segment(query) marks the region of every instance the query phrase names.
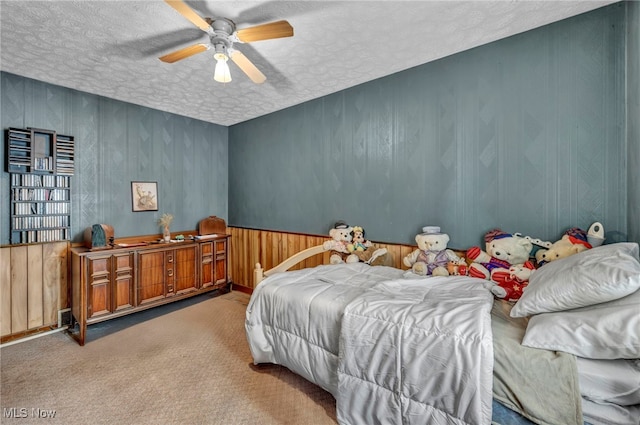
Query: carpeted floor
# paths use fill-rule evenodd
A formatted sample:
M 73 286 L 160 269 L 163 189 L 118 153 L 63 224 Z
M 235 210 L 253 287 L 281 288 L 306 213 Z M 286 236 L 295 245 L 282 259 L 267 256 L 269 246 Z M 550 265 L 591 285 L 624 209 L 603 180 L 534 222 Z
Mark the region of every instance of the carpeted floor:
M 86 345 L 82 348 L 68 335 L 62 332 L 4 347 L 0 351 L 1 362 L 0 423 L 41 424 L 221 424 L 336 424 L 335 401 L 330 394 L 280 366 L 270 365 L 253 366 L 244 331 L 244 317 L 248 295 L 236 291 L 217 297 L 207 294 L 109 321 L 89 326 Z

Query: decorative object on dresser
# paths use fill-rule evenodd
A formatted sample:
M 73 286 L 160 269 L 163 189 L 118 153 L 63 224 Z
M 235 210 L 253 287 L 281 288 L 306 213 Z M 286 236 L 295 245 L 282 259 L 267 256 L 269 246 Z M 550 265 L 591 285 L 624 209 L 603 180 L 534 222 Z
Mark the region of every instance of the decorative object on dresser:
M 172 222 L 174 217 L 170 214 L 165 213 L 157 220 L 158 224 L 162 229 L 163 241 L 166 242 L 170 242 L 171 240 L 170 226 Z
M 226 224 L 224 219 L 214 216 L 210 216 L 198 222 L 198 236 L 206 236 L 214 234 L 222 234 L 226 233 Z
M 72 333 L 81 346 L 85 344 L 88 325 L 215 290 L 226 292 L 230 287 L 228 268 L 228 240 L 231 236 L 226 233 L 225 220 L 210 216 L 216 224 L 214 228 L 218 233 L 197 235 L 193 232 L 185 232 L 186 238 L 159 244 L 156 235 L 123 238 L 106 249 L 92 250 L 82 247 L 71 248 L 72 315 L 75 321 Z
M 10 244 L 59 241 L 70 239 L 71 185 L 71 177 L 74 173 L 75 142 L 73 137 L 57 134 L 55 131 L 31 128 L 24 129 L 10 128 L 6 130 L 6 170 L 10 175 L 11 208 L 10 227 Z
M 91 227 L 85 228 L 84 237 L 84 246 L 93 250 L 112 248 L 114 240 L 114 230 L 112 226 L 105 224 L 95 224 Z

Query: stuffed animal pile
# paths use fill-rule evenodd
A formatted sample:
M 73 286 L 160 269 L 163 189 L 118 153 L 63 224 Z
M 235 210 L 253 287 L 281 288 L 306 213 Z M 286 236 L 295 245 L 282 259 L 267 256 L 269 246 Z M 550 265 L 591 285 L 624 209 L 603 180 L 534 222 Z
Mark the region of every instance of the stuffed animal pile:
M 577 227 L 567 230 L 560 239 L 553 243 L 515 233 L 511 234 L 497 228 L 486 233 L 484 250 L 478 246 L 470 247 L 461 258 L 453 250 L 448 248 L 449 235 L 440 231 L 440 227 L 430 226 L 422 228 L 423 232 L 414 237 L 418 248 L 403 258 L 403 264 L 410 269 L 411 273 L 420 276 L 442 276 L 467 275 L 481 279 L 496 298 L 512 301 L 517 301 L 527 287 L 530 277 L 536 270 L 549 262 L 558 260 L 592 248 L 591 240 L 597 246 L 604 241 L 604 231 L 601 224 L 596 222 L 590 228 L 588 233 Z M 361 262 L 372 265 L 384 265 L 393 266 L 393 259 L 386 249 L 375 246 L 372 242 L 366 239 L 364 229 L 360 226 L 350 226 L 341 220 L 328 232 L 332 239 L 324 243 L 324 248 L 331 251 L 330 264 Z
M 486 252 L 477 247 L 473 247 L 467 250 L 467 260 L 469 264 L 469 275 L 491 281 L 490 289 L 496 297 L 511 301 L 516 301 L 520 298 L 528 283 L 531 275 L 538 268 L 549 262 L 558 260 L 592 248 L 588 240 L 588 234 L 582 229 L 575 227 L 566 231 L 560 240 L 553 243 L 540 240 L 518 234 L 508 234 L 499 229 L 495 229 L 485 234 Z M 599 223 L 593 223 L 598 225 L 600 234 L 597 240 L 604 241 L 602 227 Z
M 387 249 L 378 247 L 370 241 L 365 239 L 365 230 L 360 226 L 349 226 L 343 221 L 338 221 L 328 233 L 332 239 L 323 243 L 324 249 L 331 251 L 330 260 L 330 264 L 351 263 L 362 262 L 373 266 L 380 265 L 393 266 L 393 257 L 388 253 Z

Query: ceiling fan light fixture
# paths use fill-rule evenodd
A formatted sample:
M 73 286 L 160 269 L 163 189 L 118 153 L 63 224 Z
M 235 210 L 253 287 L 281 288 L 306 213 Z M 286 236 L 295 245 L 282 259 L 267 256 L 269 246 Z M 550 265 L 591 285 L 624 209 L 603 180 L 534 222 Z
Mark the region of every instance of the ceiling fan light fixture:
M 218 51 L 217 48 L 214 57 L 217 62 L 215 67 L 214 76 L 214 80 L 218 82 L 225 83 L 231 82 L 232 80 L 229 67 L 227 63 L 229 57 L 222 51 Z
M 266 80 L 266 76 L 241 52 L 232 48 L 235 42 L 245 43 L 293 36 L 293 27 L 285 20 L 257 25 L 236 31 L 236 24 L 228 18 L 203 18 L 182 0 L 163 0 L 185 18 L 209 35 L 209 44 L 200 43 L 189 46 L 160 57 L 161 62 L 173 63 L 214 47 L 216 63 L 214 74 L 214 80 L 223 83 L 227 83 L 232 81 L 227 61 L 230 58 L 250 80 L 257 84 L 261 84 Z

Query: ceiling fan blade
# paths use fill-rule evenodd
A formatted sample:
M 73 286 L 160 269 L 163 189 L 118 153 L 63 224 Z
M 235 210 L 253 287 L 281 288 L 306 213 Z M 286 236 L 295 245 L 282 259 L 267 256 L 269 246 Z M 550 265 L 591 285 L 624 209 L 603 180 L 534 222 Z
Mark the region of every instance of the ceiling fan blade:
M 249 42 L 272 39 L 293 36 L 293 27 L 285 20 L 274 22 L 237 30 L 236 35 L 241 42 Z
M 209 46 L 205 44 L 199 43 L 200 44 L 195 44 L 160 57 L 159 59 L 164 62 L 169 63 L 173 63 L 180 60 L 191 56 L 209 49 Z
M 241 52 L 236 50 L 231 53 L 231 58 L 236 65 L 256 84 L 261 84 L 266 80 L 266 76 Z
M 165 2 L 175 9 L 178 12 L 195 25 L 202 30 L 206 32 L 210 32 L 210 25 L 201 17 L 196 13 L 186 4 L 181 0 L 165 0 Z

